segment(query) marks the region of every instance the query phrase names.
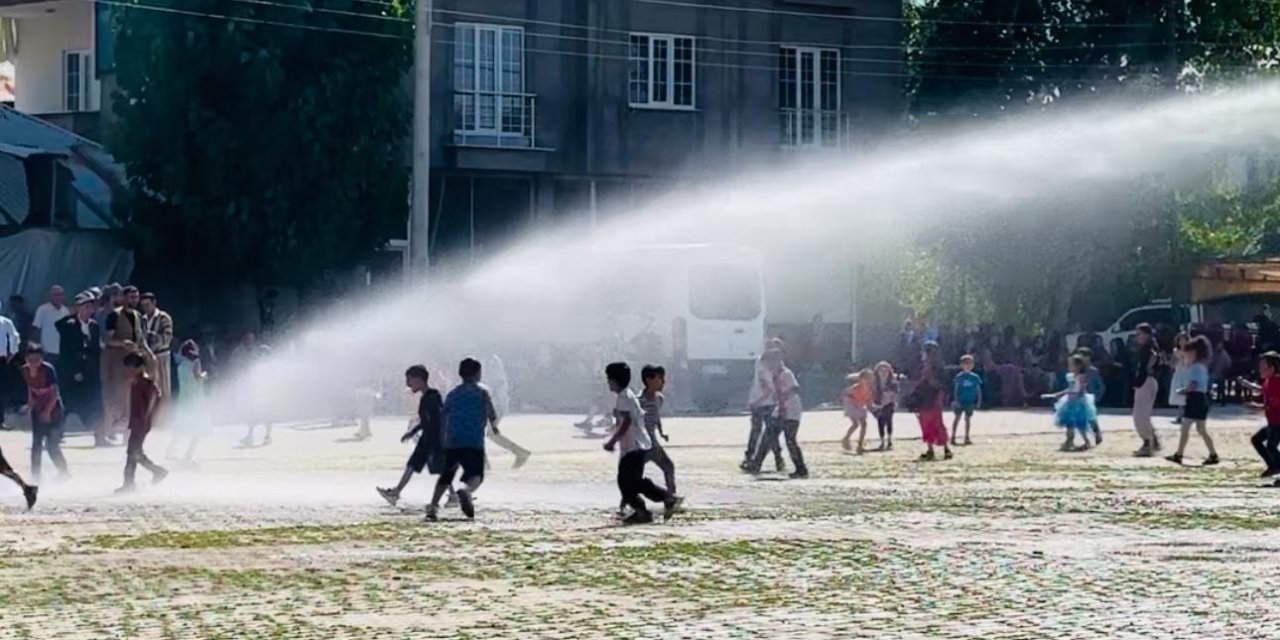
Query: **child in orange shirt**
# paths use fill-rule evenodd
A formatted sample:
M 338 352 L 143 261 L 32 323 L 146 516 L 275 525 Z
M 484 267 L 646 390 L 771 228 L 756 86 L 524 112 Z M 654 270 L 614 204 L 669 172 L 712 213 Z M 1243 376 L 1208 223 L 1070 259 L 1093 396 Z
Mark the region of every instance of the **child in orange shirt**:
M 873 375 L 870 370 L 864 369 L 856 374 L 852 374 L 845 379 L 850 385 L 846 390 L 843 398 L 843 402 L 846 415 L 852 423 L 843 439 L 843 447 L 846 452 L 852 450 L 851 439 L 855 429 L 860 433 L 856 452 L 860 455 L 865 452 L 864 445 L 867 423 L 868 409 L 872 402 L 873 392 Z

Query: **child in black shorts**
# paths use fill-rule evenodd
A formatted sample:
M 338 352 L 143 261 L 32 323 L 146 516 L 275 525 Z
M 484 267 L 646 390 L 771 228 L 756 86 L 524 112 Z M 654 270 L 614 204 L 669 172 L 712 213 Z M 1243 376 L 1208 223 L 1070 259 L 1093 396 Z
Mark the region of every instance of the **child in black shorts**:
M 3 455 L 3 451 L 0 449 L 0 475 L 7 477 L 16 483 L 21 488 L 29 511 L 33 507 L 37 499 L 38 487 L 32 485 L 28 485 L 6 460 Z
M 392 506 L 396 505 L 404 488 L 415 474 L 421 473 L 425 469 L 432 475 L 438 475 L 444 470 L 444 458 L 441 440 L 441 426 L 443 419 L 443 401 L 439 392 L 428 386 L 429 373 L 424 365 L 414 365 L 405 371 L 406 386 L 412 391 L 421 394 L 417 411 L 417 424 L 402 436 L 401 441 L 407 442 L 417 436 L 418 440 L 399 482 L 394 488 L 377 488 L 378 493 Z M 449 491 L 451 503 L 454 497 L 451 486 Z

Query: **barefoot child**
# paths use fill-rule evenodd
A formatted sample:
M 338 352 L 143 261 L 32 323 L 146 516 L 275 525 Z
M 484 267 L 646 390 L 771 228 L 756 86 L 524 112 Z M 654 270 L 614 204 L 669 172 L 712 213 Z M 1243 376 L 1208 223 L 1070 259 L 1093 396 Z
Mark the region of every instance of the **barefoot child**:
M 616 446 L 619 450 L 617 481 L 623 503 L 632 508 L 632 513 L 623 520 L 624 524 L 645 524 L 653 521 L 653 515 L 647 508 L 644 498 L 664 504 L 664 519 L 669 519 L 674 512 L 676 501 L 672 494 L 660 488 L 644 476 L 644 469 L 653 443 L 648 431 L 643 427 L 644 413 L 635 394 L 629 388 L 632 370 L 624 363 L 616 362 L 608 365 L 605 371 L 610 390 L 618 395 L 617 406 L 615 411 L 616 429 L 613 435 L 603 446 L 605 451 L 612 452 Z
M 844 394 L 843 399 L 845 414 L 850 421 L 850 426 L 842 441 L 842 446 L 845 451 L 852 451 L 851 438 L 856 430 L 859 434 L 856 452 L 860 455 L 865 453 L 864 443 L 866 434 L 868 410 L 872 402 L 873 396 L 873 375 L 871 371 L 865 369 L 847 377 L 846 381 L 849 385 Z
M 167 477 L 168 471 L 152 462 L 146 455 L 143 449 L 146 437 L 149 433 L 160 397 L 159 389 L 146 372 L 147 364 L 146 358 L 138 352 L 131 352 L 124 357 L 123 363 L 129 378 L 129 419 L 128 426 L 127 457 L 124 473 L 124 483 L 115 493 L 130 493 L 136 490 L 135 479 L 136 469 L 139 464 L 151 472 L 153 484 L 159 484 Z
M 1263 402 L 1253 406 L 1265 410 L 1266 425 L 1252 436 L 1251 442 L 1264 463 L 1264 470 L 1260 476 L 1264 478 L 1280 475 L 1280 353 L 1271 351 L 1262 355 L 1259 362 L 1259 371 L 1262 382 L 1261 386 L 1242 379 L 1241 384 L 1262 394 Z
M 1179 442 L 1177 451 L 1165 459 L 1181 466 L 1193 423 L 1198 433 L 1204 441 L 1209 454 L 1202 464 L 1206 466 L 1218 465 L 1220 461 L 1212 440 L 1207 431 L 1206 424 L 1210 404 L 1209 400 L 1210 378 L 1208 365 L 1212 355 L 1212 349 L 1207 337 L 1199 336 L 1185 343 L 1183 347 L 1182 361 L 1184 364 L 1183 375 L 1184 386 L 1174 390 L 1174 394 L 1184 398 Z
M 377 488 L 378 493 L 392 506 L 396 505 L 404 488 L 415 474 L 419 474 L 425 469 L 432 475 L 438 475 L 444 470 L 443 449 L 441 442 L 441 431 L 443 419 L 443 401 L 439 392 L 428 385 L 429 373 L 424 365 L 413 365 L 405 371 L 405 386 L 419 397 L 417 408 L 417 420 L 401 438 L 401 442 L 408 442 L 416 436 L 418 440 L 398 484 L 391 488 Z M 446 488 L 452 502 L 454 494 L 451 484 Z
M 962 371 L 953 379 L 954 416 L 952 428 L 951 445 L 958 446 L 959 424 L 962 415 L 964 420 L 965 435 L 963 443 L 966 447 L 972 444 L 970 437 L 971 419 L 976 409 L 982 404 L 982 378 L 973 371 L 975 362 L 973 355 L 964 355 L 960 362 Z
M 1093 396 L 1087 392 L 1086 384 L 1087 364 L 1082 356 L 1077 354 L 1070 357 L 1067 388 L 1057 393 L 1043 395 L 1047 399 L 1058 399 L 1055 408 L 1055 425 L 1066 429 L 1066 439 L 1061 448 L 1062 451 L 1083 451 L 1089 448 L 1087 436 L 1090 422 L 1096 419 L 1096 409 Z M 1074 444 L 1074 438 L 1078 432 L 1085 441 L 1077 448 Z
M 482 364 L 473 358 L 466 358 L 459 364 L 459 376 L 462 382 L 449 393 L 444 402 L 443 417 L 444 473 L 439 476 L 431 502 L 427 509 L 426 521 L 438 520 L 438 502 L 450 488 L 459 472 L 464 486 L 456 491 L 459 505 L 467 519 L 475 518 L 473 495 L 484 480 L 486 428 L 491 428 L 493 433 L 498 433 L 498 419 L 489 390 L 481 384 Z
M 880 442 L 879 451 L 892 451 L 893 421 L 899 390 L 897 376 L 892 367 L 886 360 L 876 364 L 872 412 L 877 421 Z

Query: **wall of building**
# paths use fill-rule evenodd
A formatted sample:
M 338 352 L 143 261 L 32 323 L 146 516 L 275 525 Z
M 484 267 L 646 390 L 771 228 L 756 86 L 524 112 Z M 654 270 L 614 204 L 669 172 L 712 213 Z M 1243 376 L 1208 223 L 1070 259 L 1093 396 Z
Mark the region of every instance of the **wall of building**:
M 15 106 L 18 110 L 35 114 L 57 113 L 63 111 L 63 52 L 71 50 L 94 50 L 93 5 L 79 0 L 66 0 L 61 2 L 42 3 L 22 6 L 23 12 L 17 21 L 18 51 L 15 61 Z M 89 104 L 95 109 L 99 102 L 99 83 L 94 81 Z

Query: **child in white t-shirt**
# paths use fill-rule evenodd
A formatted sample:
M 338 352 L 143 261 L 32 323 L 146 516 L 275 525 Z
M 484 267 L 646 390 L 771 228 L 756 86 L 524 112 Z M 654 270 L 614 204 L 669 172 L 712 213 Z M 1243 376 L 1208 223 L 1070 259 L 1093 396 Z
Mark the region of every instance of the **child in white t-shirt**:
M 644 412 L 636 395 L 629 388 L 632 374 L 628 364 L 617 362 L 608 365 L 604 371 L 611 391 L 618 395 L 614 415 L 617 426 L 612 436 L 604 445 L 604 450 L 612 452 L 616 446 L 619 451 L 619 458 L 617 480 L 623 503 L 631 507 L 634 511 L 623 520 L 624 524 L 641 524 L 653 522 L 653 515 L 647 508 L 644 498 L 664 504 L 664 520 L 671 518 L 676 506 L 676 500 L 670 493 L 655 484 L 644 476 L 644 469 L 653 443 L 648 431 L 644 426 Z

